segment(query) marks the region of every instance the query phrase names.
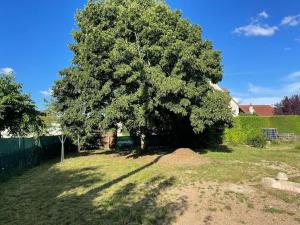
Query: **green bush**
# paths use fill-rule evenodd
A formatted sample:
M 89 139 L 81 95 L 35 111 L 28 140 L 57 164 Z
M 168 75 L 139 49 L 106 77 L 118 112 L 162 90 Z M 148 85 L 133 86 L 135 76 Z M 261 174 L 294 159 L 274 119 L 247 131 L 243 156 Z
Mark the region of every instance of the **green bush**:
M 239 116 L 234 119 L 234 127 L 229 129 L 225 129 L 224 141 L 231 144 L 247 144 L 248 137 L 261 134 L 263 128 L 277 128 L 280 133 L 291 133 L 300 134 L 300 116 L 274 116 L 270 117 L 248 116 Z
M 247 142 L 247 144 L 253 147 L 262 148 L 264 148 L 267 144 L 267 140 L 264 135 L 260 134 L 256 134 L 256 135 L 248 137 Z
M 244 117 L 239 117 L 235 118 L 234 123 L 234 127 L 229 129 L 226 129 L 225 132 L 224 141 L 228 143 L 235 144 L 246 144 L 249 136 L 257 135 L 261 133 L 261 128 L 260 130 L 261 122 L 258 116 L 246 116 L 248 117 L 243 116 Z

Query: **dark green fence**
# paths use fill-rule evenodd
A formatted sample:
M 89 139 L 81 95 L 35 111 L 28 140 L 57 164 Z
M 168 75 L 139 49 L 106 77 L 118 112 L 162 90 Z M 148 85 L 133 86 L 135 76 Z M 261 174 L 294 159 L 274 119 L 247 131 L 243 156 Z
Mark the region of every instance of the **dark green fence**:
M 16 138 L 0 139 L 0 181 L 5 179 L 11 175 L 20 173 L 29 168 L 39 165 L 42 161 L 50 159 L 56 157 L 60 155 L 61 145 L 60 141 L 58 136 L 48 136 L 50 137 L 28 138 Z M 70 148 L 70 141 L 68 141 L 65 146 L 67 147 L 66 149 Z
M 161 147 L 172 146 L 173 141 L 172 140 L 169 136 L 160 136 L 152 135 L 147 138 L 148 147 Z M 138 137 L 127 136 L 117 137 L 117 144 L 118 148 L 136 148 L 140 147 L 140 138 Z

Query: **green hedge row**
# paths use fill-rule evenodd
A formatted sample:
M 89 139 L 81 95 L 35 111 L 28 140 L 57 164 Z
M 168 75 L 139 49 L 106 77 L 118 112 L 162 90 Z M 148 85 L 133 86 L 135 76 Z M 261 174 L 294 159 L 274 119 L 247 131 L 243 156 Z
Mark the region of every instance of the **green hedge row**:
M 262 133 L 261 132 L 262 128 L 277 128 L 280 133 L 294 133 L 300 136 L 300 116 L 275 116 L 269 117 L 247 116 L 242 116 L 235 118 L 234 127 L 226 130 L 224 136 L 224 141 L 228 143 L 237 144 L 241 144 L 246 143 L 249 138 Z

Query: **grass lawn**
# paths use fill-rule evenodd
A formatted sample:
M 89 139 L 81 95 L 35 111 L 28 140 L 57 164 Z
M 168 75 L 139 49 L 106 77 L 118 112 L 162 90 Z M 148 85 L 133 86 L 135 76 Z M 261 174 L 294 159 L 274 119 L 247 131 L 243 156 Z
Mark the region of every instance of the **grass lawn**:
M 41 224 L 88 224 L 113 225 L 184 224 L 188 225 L 201 224 L 243 224 L 300 224 L 300 195 L 291 193 L 263 189 L 260 184 L 261 177 L 269 176 L 273 177 L 280 171 L 285 172 L 292 176 L 295 181 L 299 181 L 300 173 L 300 148 L 293 144 L 268 145 L 267 149 L 258 149 L 242 146 L 230 146 L 217 149 L 209 149 L 197 156 L 206 163 L 192 164 L 181 164 L 180 162 L 160 163 L 167 156 L 159 154 L 137 157 L 126 155 L 113 154 L 106 151 L 84 152 L 79 156 L 74 155 L 67 158 L 64 163 L 49 162 L 32 169 L 17 177 L 12 178 L 4 183 L 0 184 L 0 224 L 20 224 L 24 225 Z M 228 189 L 228 185 L 238 185 L 245 189 L 240 193 Z

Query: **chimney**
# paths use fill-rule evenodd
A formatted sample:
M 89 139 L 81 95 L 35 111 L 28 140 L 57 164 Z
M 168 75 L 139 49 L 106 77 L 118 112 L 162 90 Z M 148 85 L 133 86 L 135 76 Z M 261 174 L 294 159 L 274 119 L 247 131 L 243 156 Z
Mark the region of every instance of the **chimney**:
M 249 108 L 249 113 L 251 114 L 255 114 L 255 110 L 253 106 L 252 107 L 252 103 Z

